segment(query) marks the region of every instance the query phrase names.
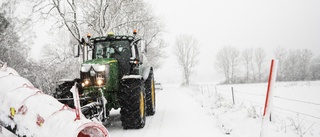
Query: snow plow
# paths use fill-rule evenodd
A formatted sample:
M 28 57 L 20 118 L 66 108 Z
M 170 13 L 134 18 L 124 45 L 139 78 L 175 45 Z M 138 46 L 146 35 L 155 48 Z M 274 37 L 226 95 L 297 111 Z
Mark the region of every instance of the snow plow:
M 25 137 L 108 137 L 109 134 L 106 128 L 100 123 L 87 119 L 80 113 L 76 113 L 77 111 L 61 103 L 50 95 L 46 95 L 40 90 L 36 88 L 26 79 L 22 77 L 13 69 L 9 67 L 4 63 L 0 62 L 0 123 L 2 127 L 4 127 L 18 136 Z
M 86 42 L 83 38 L 81 43 L 75 47 L 76 57 L 79 57 L 81 52 L 83 56 L 83 63 L 80 69 L 80 78 L 68 80 L 62 80 L 58 85 L 54 97 L 58 99 L 59 101 L 72 107 L 74 106 L 72 94 L 69 91 L 73 85 L 77 85 L 80 95 L 81 112 L 89 119 L 93 119 L 104 123 L 108 122 L 108 119 L 111 109 L 117 109 L 121 108 L 120 112 L 122 125 L 124 129 L 136 129 L 143 128 L 145 124 L 146 115 L 155 115 L 155 94 L 153 68 L 147 65 L 148 63 L 145 55 L 147 51 L 144 40 L 136 37 L 136 31 L 134 31 L 133 36 L 127 35 L 116 35 L 110 33 L 106 36 L 91 38 L 91 35 L 87 35 L 88 40 Z

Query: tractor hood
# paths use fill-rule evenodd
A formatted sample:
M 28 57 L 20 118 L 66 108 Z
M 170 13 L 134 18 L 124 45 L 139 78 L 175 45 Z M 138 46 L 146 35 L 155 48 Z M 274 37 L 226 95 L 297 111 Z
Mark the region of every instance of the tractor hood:
M 91 67 L 96 71 L 104 71 L 106 68 L 106 64 L 115 63 L 117 62 L 117 60 L 112 58 L 107 58 L 109 59 L 104 58 L 100 58 L 100 59 L 89 60 L 83 63 L 81 68 L 81 72 L 88 72 L 91 68 Z

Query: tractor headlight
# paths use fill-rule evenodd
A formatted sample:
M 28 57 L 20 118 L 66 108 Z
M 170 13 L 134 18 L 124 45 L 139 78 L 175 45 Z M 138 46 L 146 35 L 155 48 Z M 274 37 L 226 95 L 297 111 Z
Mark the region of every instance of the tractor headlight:
M 83 87 L 88 86 L 90 84 L 90 80 L 89 79 L 85 79 L 83 83 L 82 84 Z
M 98 86 L 99 86 L 103 85 L 104 81 L 104 78 L 97 78 L 97 82 L 96 80 Z

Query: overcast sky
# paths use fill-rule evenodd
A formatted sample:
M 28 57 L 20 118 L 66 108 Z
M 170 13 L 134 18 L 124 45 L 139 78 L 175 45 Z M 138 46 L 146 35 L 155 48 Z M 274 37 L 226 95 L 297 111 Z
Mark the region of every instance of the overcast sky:
M 320 55 L 320 0 L 270 0 L 266 1 L 252 0 L 146 0 L 152 7 L 157 15 L 161 16 L 167 27 L 165 37 L 169 46 L 168 51 L 174 44 L 175 36 L 182 33 L 186 33 L 191 34 L 198 39 L 201 44 L 201 54 L 199 57 L 199 66 L 196 73 L 190 81 L 209 82 L 223 79 L 222 75 L 218 75 L 214 67 L 214 58 L 216 53 L 224 46 L 228 45 L 235 46 L 242 50 L 249 47 L 255 48 L 260 47 L 264 48 L 268 54 L 266 66 L 272 58 L 272 51 L 279 46 L 289 49 L 312 49 L 316 55 Z M 177 82 L 181 80 L 181 75 L 173 57 L 166 59 L 164 66 L 157 71 L 158 75 L 157 79 L 161 82 Z

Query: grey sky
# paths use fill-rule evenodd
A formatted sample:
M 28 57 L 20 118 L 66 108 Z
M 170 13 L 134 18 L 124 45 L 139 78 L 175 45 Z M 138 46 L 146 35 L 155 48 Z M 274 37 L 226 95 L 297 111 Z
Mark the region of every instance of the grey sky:
M 276 47 L 281 46 L 287 49 L 310 49 L 314 51 L 315 55 L 320 55 L 320 0 L 270 0 L 266 1 L 252 0 L 187 0 L 145 0 L 151 4 L 157 15 L 161 16 L 164 22 L 167 26 L 166 38 L 170 46 L 173 46 L 175 35 L 182 33 L 187 33 L 191 34 L 197 38 L 201 44 L 201 49 L 202 53 L 199 58 L 200 60 L 196 75 L 193 76 L 194 80 L 204 82 L 214 81 L 222 77 L 214 70 L 213 64 L 215 55 L 223 46 L 230 45 L 238 47 L 241 50 L 248 47 L 256 48 L 261 47 L 267 51 L 268 55 L 265 65 L 269 65 L 269 62 L 272 58 L 272 52 Z M 179 72 L 172 56 L 166 63 L 162 69 L 157 72 L 161 74 L 160 80 L 171 82 L 179 81 Z

